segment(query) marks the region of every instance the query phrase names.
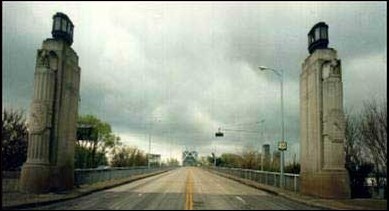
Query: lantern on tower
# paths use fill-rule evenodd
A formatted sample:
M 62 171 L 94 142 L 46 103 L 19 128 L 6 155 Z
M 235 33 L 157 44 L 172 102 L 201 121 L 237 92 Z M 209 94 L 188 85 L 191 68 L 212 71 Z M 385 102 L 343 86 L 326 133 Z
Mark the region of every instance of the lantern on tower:
M 311 54 L 317 49 L 323 49 L 327 48 L 329 42 L 328 39 L 328 26 L 327 24 L 323 22 L 318 22 L 320 23 L 315 24 L 309 32 L 308 35 L 308 49 L 310 54 Z
M 53 17 L 52 36 L 56 39 L 61 39 L 65 40 L 67 44 L 71 45 L 73 42 L 73 32 L 74 26 L 72 22 L 68 17 L 67 15 L 63 13 L 57 12 Z

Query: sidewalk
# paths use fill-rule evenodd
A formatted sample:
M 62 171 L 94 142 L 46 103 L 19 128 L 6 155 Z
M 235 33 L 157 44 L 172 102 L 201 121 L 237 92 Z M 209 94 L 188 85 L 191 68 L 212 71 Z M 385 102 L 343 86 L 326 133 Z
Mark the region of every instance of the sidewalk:
M 159 174 L 166 172 L 166 170 L 162 170 L 160 171 L 147 174 L 139 175 L 128 178 L 121 179 L 102 182 L 97 183 L 88 185 L 83 185 L 70 191 L 58 193 L 36 194 L 31 194 L 16 192 L 8 192 L 2 193 L 2 210 L 13 209 L 19 209 L 40 206 L 53 203 L 67 200 L 83 196 L 90 194 L 94 192 L 103 190 L 118 186 L 141 179 Z
M 249 180 L 240 178 L 219 172 L 214 172 L 221 176 L 232 179 L 239 182 L 265 191 L 297 202 L 306 204 L 310 206 L 313 206 L 326 209 L 341 210 L 387 210 L 387 200 L 385 199 L 332 199 L 325 199 L 317 198 L 299 194 L 301 193 L 286 190 L 282 190 L 278 188 L 271 186 L 262 184 Z

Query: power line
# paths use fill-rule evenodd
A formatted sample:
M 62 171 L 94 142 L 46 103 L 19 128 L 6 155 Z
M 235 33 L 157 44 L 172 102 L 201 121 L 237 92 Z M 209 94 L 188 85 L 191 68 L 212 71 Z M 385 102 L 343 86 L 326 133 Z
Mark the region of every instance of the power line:
M 244 123 L 230 124 L 226 124 L 226 126 L 238 126 L 253 125 L 262 123 L 266 120 L 263 119 L 262 120 L 254 122 Z
M 257 133 L 262 133 L 258 131 L 254 131 L 239 129 L 223 129 L 221 130 L 227 131 L 231 131 L 242 132 Z

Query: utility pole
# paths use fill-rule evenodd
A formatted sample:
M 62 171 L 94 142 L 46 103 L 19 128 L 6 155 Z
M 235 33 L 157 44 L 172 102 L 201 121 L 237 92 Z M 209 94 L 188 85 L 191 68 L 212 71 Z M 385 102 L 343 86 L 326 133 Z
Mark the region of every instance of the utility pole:
M 281 140 L 278 144 L 278 147 L 281 152 L 280 153 L 280 188 L 283 188 L 284 186 L 284 152 L 287 148 L 287 144 L 285 140 L 284 129 L 284 111 L 283 92 L 283 82 L 284 78 L 283 73 L 283 69 L 280 70 L 282 71 L 278 71 L 274 69 L 262 66 L 257 67 L 262 71 L 267 70 L 271 71 L 277 75 L 280 79 L 280 87 L 281 95 L 280 93 L 281 109 Z
M 148 152 L 149 150 L 148 155 L 148 169 L 150 169 L 150 161 L 151 153 L 150 155 L 151 151 L 151 132 L 149 132 L 149 148 Z
M 264 165 L 263 161 L 264 155 L 264 151 L 263 153 L 261 149 L 261 171 L 263 171 L 263 163 Z M 263 136 L 264 138 L 263 134 L 263 130 L 264 130 L 262 127 L 261 135 L 262 143 L 264 141 Z

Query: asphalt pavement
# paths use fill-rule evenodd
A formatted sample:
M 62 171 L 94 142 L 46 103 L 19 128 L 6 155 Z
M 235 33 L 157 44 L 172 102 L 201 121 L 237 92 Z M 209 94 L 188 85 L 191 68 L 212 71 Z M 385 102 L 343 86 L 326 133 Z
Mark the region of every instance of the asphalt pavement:
M 190 167 L 183 167 L 157 175 L 116 187 L 92 193 L 86 196 L 49 205 L 36 207 L 33 209 L 46 210 L 71 210 L 75 209 L 92 210 L 130 210 L 134 209 L 139 210 L 181 210 L 212 209 L 233 210 L 284 209 L 307 210 L 318 209 L 317 207 L 305 205 L 243 184 L 233 180 L 223 177 L 200 168 Z
M 194 167 L 183 167 L 168 171 L 163 171 L 119 180 L 109 181 L 83 186 L 65 193 L 31 194 L 24 194 L 16 192 L 2 194 L 2 209 L 67 210 L 79 209 L 86 210 L 98 210 L 135 209 L 140 210 L 147 209 L 170 210 L 194 210 L 199 209 L 236 210 L 289 209 L 298 210 L 331 209 L 354 210 L 387 210 L 387 200 L 377 199 L 348 199 L 340 200 L 315 198 L 303 195 L 298 193 L 260 184 L 255 182 L 216 172 L 211 169 Z

